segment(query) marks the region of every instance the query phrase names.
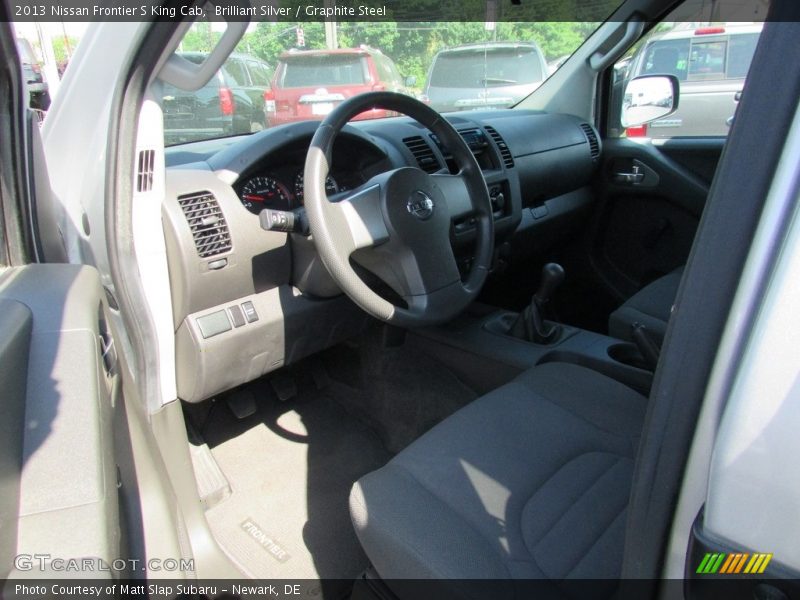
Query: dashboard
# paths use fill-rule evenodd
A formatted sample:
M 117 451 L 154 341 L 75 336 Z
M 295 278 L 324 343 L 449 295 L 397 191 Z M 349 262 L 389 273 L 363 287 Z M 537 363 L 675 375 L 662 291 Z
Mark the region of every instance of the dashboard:
M 311 236 L 262 229 L 258 215 L 264 208 L 303 212 L 305 156 L 318 122 L 298 122 L 243 136 L 185 144 L 166 149 L 166 195 L 162 209 L 176 338 L 176 359 L 179 397 L 197 403 L 346 339 L 365 327 L 371 319 L 343 295 L 319 259 Z M 559 225 L 591 206 L 590 182 L 602 149 L 594 127 L 574 116 L 518 110 L 494 110 L 446 115 L 473 152 L 482 171 L 492 201 L 497 252 L 525 253 L 542 237 L 557 235 Z M 449 153 L 429 131 L 406 116 L 347 124 L 336 138 L 326 190 L 332 202 L 381 173 L 401 167 L 417 167 L 431 174 L 454 169 Z M 452 223 L 450 237 L 460 269 L 469 270 L 475 229 L 473 220 L 467 217 Z

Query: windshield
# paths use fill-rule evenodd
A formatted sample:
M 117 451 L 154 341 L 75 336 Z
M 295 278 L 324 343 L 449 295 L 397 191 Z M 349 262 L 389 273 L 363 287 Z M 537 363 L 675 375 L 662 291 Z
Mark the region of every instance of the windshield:
M 598 23 L 570 22 L 525 23 L 431 22 L 349 22 L 315 23 L 258 22 L 250 27 L 219 74 L 206 87 L 193 93 L 165 86 L 163 104 L 166 145 L 171 145 L 200 140 L 246 134 L 293 122 L 321 119 L 347 98 L 371 91 L 384 90 L 410 95 L 443 112 L 510 108 L 530 94 L 568 58 L 596 28 Z M 177 52 L 196 62 L 210 51 L 222 34 L 215 23 L 197 21 L 185 36 Z M 377 119 L 397 116 L 389 111 L 371 110 L 355 119 Z
M 600 21 L 516 21 L 512 22 L 394 21 L 372 20 L 289 22 L 284 20 L 252 22 L 226 61 L 205 86 L 191 91 L 163 83 L 160 90 L 161 107 L 164 117 L 164 142 L 167 146 L 217 138 L 244 135 L 295 122 L 324 119 L 337 105 L 356 95 L 374 91 L 388 91 L 412 96 L 440 112 L 509 109 L 522 101 L 552 75 L 599 26 Z M 225 34 L 225 22 L 200 19 L 187 30 L 175 54 L 194 63 L 202 63 Z M 66 23 L 52 39 L 52 49 L 58 71 L 54 78 L 63 74 L 86 28 L 86 23 Z M 355 120 L 392 118 L 397 114 L 376 108 L 357 116 Z M 36 30 L 17 28 L 21 36 L 28 35 L 35 40 Z

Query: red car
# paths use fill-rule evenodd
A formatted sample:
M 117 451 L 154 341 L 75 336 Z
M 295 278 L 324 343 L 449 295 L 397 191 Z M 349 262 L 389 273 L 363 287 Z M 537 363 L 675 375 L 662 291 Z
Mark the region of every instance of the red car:
M 272 89 L 265 93 L 265 110 L 267 122 L 271 126 L 306 120 L 322 119 L 338 104 L 346 99 L 364 92 L 383 90 L 408 93 L 403 78 L 392 60 L 379 50 L 364 46 L 357 48 L 331 50 L 289 51 L 281 54 L 272 82 Z M 372 119 L 396 115 L 386 110 L 377 109 L 362 113 L 357 119 Z

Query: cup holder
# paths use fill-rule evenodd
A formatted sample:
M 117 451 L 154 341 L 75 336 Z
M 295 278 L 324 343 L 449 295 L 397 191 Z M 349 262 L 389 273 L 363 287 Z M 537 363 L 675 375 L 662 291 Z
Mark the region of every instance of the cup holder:
M 630 343 L 617 343 L 608 347 L 607 352 L 609 357 L 615 361 L 636 368 L 646 370 L 650 370 L 641 353 L 635 345 Z

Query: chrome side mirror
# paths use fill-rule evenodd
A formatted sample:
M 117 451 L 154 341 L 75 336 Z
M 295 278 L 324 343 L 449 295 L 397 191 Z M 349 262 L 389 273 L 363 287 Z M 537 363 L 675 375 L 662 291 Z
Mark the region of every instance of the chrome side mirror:
M 621 123 L 624 128 L 643 125 L 670 115 L 678 108 L 679 88 L 678 79 L 673 75 L 647 75 L 634 78 L 627 83 L 622 104 Z

